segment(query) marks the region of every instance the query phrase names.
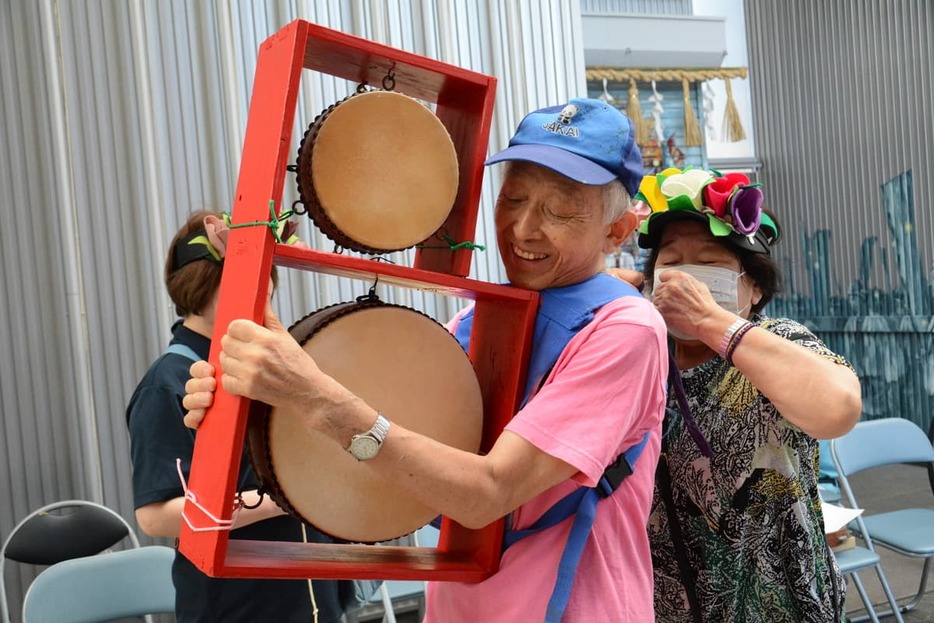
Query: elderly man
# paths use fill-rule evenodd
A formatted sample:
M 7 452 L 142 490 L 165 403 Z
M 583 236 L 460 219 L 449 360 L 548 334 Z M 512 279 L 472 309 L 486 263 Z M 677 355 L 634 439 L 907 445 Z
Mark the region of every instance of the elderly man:
M 379 446 L 365 464 L 381 477 L 402 486 L 418 500 L 467 527 L 480 528 L 510 513 L 510 528 L 499 572 L 479 584 L 430 583 L 425 621 L 603 621 L 643 623 L 653 621 L 651 559 L 646 531 L 665 399 L 667 353 L 665 324 L 652 306 L 630 286 L 603 273 L 605 257 L 633 232 L 636 220 L 628 205 L 642 178 L 642 161 L 628 117 L 599 100 L 575 99 L 566 105 L 537 110 L 524 117 L 508 147 L 486 163 L 505 162 L 508 169 L 494 210 L 498 245 L 511 285 L 541 292 L 524 403 L 489 452 L 482 456 L 454 449 L 392 423 L 393 413 L 382 414 L 322 372 L 268 309 L 263 327 L 246 320 L 232 321 L 223 340 L 223 381 L 226 391 L 270 404 L 352 451 L 352 438 L 364 435 Z M 184 401 L 189 425 L 197 426 L 211 402 L 216 384 L 210 363 L 194 364 Z M 473 320 L 469 308 L 451 322 L 456 336 L 466 346 Z M 557 520 L 539 519 L 551 508 Z

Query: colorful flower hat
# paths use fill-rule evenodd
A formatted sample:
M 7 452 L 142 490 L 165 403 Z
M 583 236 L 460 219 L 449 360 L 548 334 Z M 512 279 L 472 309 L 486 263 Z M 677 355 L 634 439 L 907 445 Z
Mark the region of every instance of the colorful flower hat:
M 713 236 L 724 239 L 746 251 L 769 254 L 771 245 L 779 240 L 781 233 L 777 223 L 762 210 L 763 195 L 759 184 L 751 184 L 747 176 L 741 173 L 722 174 L 714 170 L 669 168 L 653 176 L 644 177 L 635 198 L 637 214 L 641 211 L 646 214 L 640 225 L 638 243 L 641 248 L 654 248 L 658 245 L 664 225 L 675 220 L 688 218 L 707 222 Z

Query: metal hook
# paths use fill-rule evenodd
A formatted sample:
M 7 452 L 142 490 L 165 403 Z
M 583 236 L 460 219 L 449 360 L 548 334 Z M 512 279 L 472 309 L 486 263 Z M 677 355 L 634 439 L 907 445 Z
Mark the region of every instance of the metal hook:
M 395 83 L 394 70 L 390 69 L 387 74 L 382 81 L 382 86 L 384 90 L 391 91 L 395 89 Z
M 356 299 L 357 302 L 368 302 L 379 301 L 379 298 L 376 292 L 379 280 L 379 275 L 375 274 L 375 279 L 373 283 L 368 290 L 367 294 L 359 296 Z
M 307 213 L 307 209 L 305 208 L 301 198 L 293 202 L 290 209 L 291 213 L 297 215 L 303 215 Z
M 266 494 L 265 489 L 261 487 L 257 492 L 259 496 L 256 503 L 252 505 L 248 505 L 243 499 L 242 492 L 238 492 L 236 497 L 239 505 L 243 508 L 248 509 L 253 509 L 257 508 L 261 505 Z

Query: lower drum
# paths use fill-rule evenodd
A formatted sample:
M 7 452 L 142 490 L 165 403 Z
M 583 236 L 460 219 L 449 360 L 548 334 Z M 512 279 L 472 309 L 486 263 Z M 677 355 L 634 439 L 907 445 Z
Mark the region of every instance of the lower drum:
M 482 430 L 482 397 L 474 369 L 459 343 L 436 321 L 410 308 L 370 301 L 339 304 L 316 311 L 293 325 L 289 331 L 324 371 L 398 425 L 463 451 L 478 452 Z M 414 499 L 407 491 L 375 474 L 369 466 L 354 459 L 348 451 L 320 433 L 307 429 L 298 418 L 291 418 L 260 402 L 252 403 L 247 435 L 251 458 L 265 490 L 285 511 L 338 539 L 355 542 L 381 542 L 409 534 L 435 517 L 438 512 Z

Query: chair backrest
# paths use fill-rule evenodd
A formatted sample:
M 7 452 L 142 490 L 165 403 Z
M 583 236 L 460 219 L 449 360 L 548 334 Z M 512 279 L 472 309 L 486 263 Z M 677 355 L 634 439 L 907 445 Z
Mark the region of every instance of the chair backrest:
M 143 547 L 64 561 L 51 566 L 40 574 L 28 589 L 23 606 L 23 623 L 93 623 L 120 618 L 175 611 L 175 593 L 171 572 L 176 550 L 159 544 Z
M 860 421 L 849 433 L 831 441 L 831 451 L 837 468 L 845 477 L 869 468 L 902 463 L 929 463 L 934 461 L 934 448 L 926 433 L 911 421 L 901 418 L 885 418 L 869 421 Z
M 65 500 L 46 505 L 30 513 L 14 527 L 0 548 L 0 622 L 7 623 L 11 620 L 6 589 L 5 564 L 7 559 L 22 563 L 37 565 L 51 565 L 69 559 L 97 554 L 128 538 L 132 547 L 138 548 L 140 544 L 134 530 L 122 516 L 108 507 L 86 500 Z

